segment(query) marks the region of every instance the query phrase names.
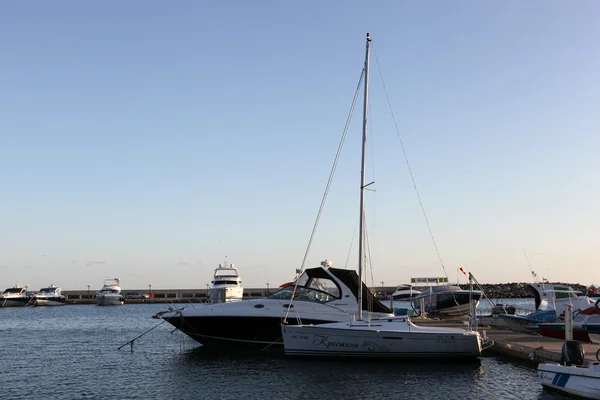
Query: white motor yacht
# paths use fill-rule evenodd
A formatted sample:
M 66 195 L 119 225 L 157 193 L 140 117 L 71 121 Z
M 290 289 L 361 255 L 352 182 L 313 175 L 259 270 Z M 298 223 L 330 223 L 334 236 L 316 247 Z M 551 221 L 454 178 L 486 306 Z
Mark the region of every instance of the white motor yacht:
M 243 300 L 243 285 L 237 269 L 234 265 L 225 261 L 224 263 L 219 265 L 214 271 L 213 278 L 211 282 L 209 300 L 212 303 L 217 303 Z
M 321 323 L 349 321 L 358 308 L 358 294 L 362 285 L 362 307 L 370 318 L 393 317 L 392 311 L 378 300 L 365 284 L 361 285 L 356 272 L 351 270 L 331 268 L 331 262 L 323 261 L 320 267 L 306 269 L 295 282 L 288 285 L 266 298 L 213 304 L 191 307 L 159 313 L 160 317 L 205 346 L 232 346 L 252 348 L 267 348 L 281 351 L 283 347 L 281 325 L 283 319 L 288 315 L 288 324 L 305 323 L 317 324 Z M 293 305 L 290 301 L 295 288 Z
M 15 285 L 15 286 L 11 288 L 7 288 L 0 296 L 0 307 L 20 307 L 28 305 L 31 300 L 31 296 L 27 292 L 27 286 L 23 287 L 19 285 Z
M 66 304 L 66 297 L 62 294 L 62 290 L 54 284 L 52 284 L 49 286 L 41 289 L 33 295 L 32 301 L 34 306 L 60 306 Z
M 101 306 L 120 305 L 124 304 L 124 298 L 121 292 L 120 282 L 119 278 L 110 278 L 104 280 L 104 284 L 102 288 L 98 293 L 96 297 L 96 303 Z

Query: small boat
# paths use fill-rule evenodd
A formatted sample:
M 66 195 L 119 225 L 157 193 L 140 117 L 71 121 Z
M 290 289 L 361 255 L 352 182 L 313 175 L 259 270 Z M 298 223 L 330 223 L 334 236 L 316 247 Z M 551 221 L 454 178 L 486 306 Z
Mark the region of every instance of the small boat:
M 583 346 L 580 342 L 574 341 L 566 341 L 563 346 L 560 363 L 540 363 L 537 370 L 543 387 L 554 390 L 588 399 L 600 399 L 600 362 L 595 362 L 584 364 L 584 351 Z
M 571 286 L 558 284 L 552 284 L 544 282 L 528 284 L 529 289 L 533 289 L 535 300 L 535 310 L 551 309 L 555 310 L 558 318 L 563 318 L 566 305 L 571 304 L 573 313 L 581 311 L 594 305 L 595 300 L 587 296 L 583 296 L 580 291 L 574 290 Z
M 412 307 L 418 315 L 423 311 L 433 317 L 467 317 L 471 311 L 469 305 L 470 298 L 475 301 L 475 308 L 478 304 L 482 296 L 482 292 L 477 290 L 471 291 L 467 289 L 462 289 L 458 286 L 454 285 L 443 285 L 430 287 L 412 299 Z M 424 310 L 421 310 L 421 303 L 424 303 Z
M 110 278 L 104 280 L 104 284 L 102 288 L 98 293 L 96 297 L 96 303 L 101 306 L 120 305 L 124 305 L 124 298 L 121 292 L 120 282 L 119 278 Z
M 411 300 L 415 296 L 422 292 L 414 289 L 412 285 L 408 284 L 404 284 L 398 286 L 391 296 L 393 300 L 399 301 L 406 300 Z
M 481 356 L 483 339 L 478 332 L 457 328 L 417 326 L 410 321 L 409 317 L 363 318 L 362 298 L 365 292 L 364 288 L 358 294 L 357 317 L 352 316 L 346 321 L 332 323 L 314 324 L 306 321 L 295 324 L 298 319 L 291 310 L 290 320 L 297 320 L 292 324 L 288 324 L 287 314 L 284 319 L 281 329 L 285 355 L 290 356 L 380 358 L 473 358 Z M 366 44 L 366 54 L 364 68 L 364 96 L 362 146 L 363 160 L 361 172 L 360 193 L 358 279 L 359 284 L 366 288 L 362 280 L 364 245 L 364 214 L 365 166 L 367 113 L 369 52 L 371 39 L 367 33 Z M 302 293 L 295 291 L 290 303 L 289 308 L 301 302 Z M 467 301 L 472 300 L 467 290 Z M 469 303 L 465 309 L 470 310 Z
M 19 285 L 15 285 L 15 286 L 11 288 L 7 288 L 0 296 L 0 307 L 20 307 L 27 306 L 31 300 L 31 296 L 27 292 L 27 287 L 23 287 Z
M 600 309 L 597 302 L 594 306 L 588 308 L 580 312 L 574 314 L 572 329 L 573 339 L 576 340 L 586 342 L 598 343 L 598 339 L 595 335 L 600 334 Z M 565 325 L 564 321 L 551 321 L 553 322 L 542 323 L 538 324 L 539 333 L 543 336 L 555 338 L 564 340 L 565 336 Z
M 524 316 L 512 314 L 501 314 L 497 316 L 503 320 L 505 329 L 506 328 L 516 332 L 525 332 L 532 333 L 538 330 L 539 323 L 552 322 L 557 321 L 557 315 L 555 311 L 551 309 L 549 310 L 539 310 Z
M 34 306 L 60 306 L 66 304 L 66 297 L 62 294 L 62 290 L 54 284 L 52 284 L 49 286 L 41 289 L 33 295 L 32 301 Z
M 218 303 L 234 301 L 239 301 L 243 299 L 243 285 L 237 269 L 234 265 L 226 261 L 214 270 L 213 277 L 210 288 L 209 301 L 212 303 Z

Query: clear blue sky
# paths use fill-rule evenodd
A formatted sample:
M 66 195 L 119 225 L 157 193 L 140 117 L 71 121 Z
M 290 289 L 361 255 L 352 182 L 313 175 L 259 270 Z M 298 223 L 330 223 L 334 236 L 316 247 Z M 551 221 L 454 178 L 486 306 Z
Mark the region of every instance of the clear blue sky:
M 53 282 L 66 289 L 99 288 L 104 278 L 119 276 L 124 288 L 204 288 L 216 266 L 226 258 L 239 267 L 246 287 L 282 284 L 291 279 L 301 263 L 362 66 L 365 32 L 371 32 L 375 52 L 430 224 L 451 281 L 460 265 L 485 283 L 530 281 L 524 248 L 535 271 L 551 280 L 587 284 L 600 282 L 600 184 L 600 74 L 600 4 L 594 1 L 416 2 L 300 1 L 126 1 L 5 2 L 0 14 L 0 286 L 27 285 L 34 290 Z M 409 177 L 373 57 L 368 173 L 376 191 L 367 193 L 367 216 L 373 269 L 367 280 L 391 286 L 405 282 L 412 276 L 443 276 L 444 272 L 434 250 Z M 356 268 L 360 117 L 357 111 L 309 258 L 309 267 L 327 258 L 339 267 Z

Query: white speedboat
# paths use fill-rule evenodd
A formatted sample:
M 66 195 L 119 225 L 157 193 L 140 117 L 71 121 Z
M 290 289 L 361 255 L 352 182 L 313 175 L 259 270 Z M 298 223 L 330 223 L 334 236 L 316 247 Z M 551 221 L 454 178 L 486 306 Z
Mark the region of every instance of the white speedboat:
M 7 288 L 0 296 L 0 307 L 21 307 L 29 305 L 31 300 L 31 296 L 27 292 L 27 287 L 23 287 L 19 285 L 17 285 L 11 288 Z
M 62 289 L 53 284 L 49 286 L 41 289 L 33 295 L 32 302 L 34 306 L 60 306 L 66 304 L 66 297 L 62 293 Z
M 473 358 L 481 355 L 483 339 L 478 332 L 456 328 L 417 326 L 410 321 L 408 316 L 401 317 L 373 318 L 363 315 L 363 307 L 357 307 L 357 317 L 355 322 L 350 314 L 344 322 L 318 324 L 306 321 L 302 318 L 296 318 L 302 322 L 293 326 L 286 323 L 295 319 L 294 311 L 290 312 L 290 318 L 285 318 L 281 328 L 285 354 L 289 356 L 307 356 L 326 357 L 335 356 L 369 358 Z M 364 214 L 365 166 L 368 86 L 369 77 L 368 71 L 371 39 L 367 33 L 364 71 L 364 97 L 362 147 L 363 151 L 360 188 L 360 206 L 358 250 L 358 282 L 362 285 L 363 257 L 365 253 L 364 226 Z M 362 304 L 363 295 L 369 295 L 370 291 L 364 289 L 358 293 L 358 304 Z M 295 295 L 290 307 L 297 305 L 299 296 Z M 467 290 L 468 300 L 473 300 L 473 292 Z M 469 305 L 475 302 L 471 301 L 465 308 L 470 311 Z
M 600 399 L 600 362 L 595 362 L 584 364 L 584 357 L 583 346 L 580 342 L 574 341 L 567 341 L 563 346 L 561 363 L 540 363 L 538 366 L 538 373 L 543 387 L 584 398 L 591 399 Z
M 243 300 L 243 285 L 237 269 L 234 265 L 226 261 L 222 264 L 219 264 L 218 268 L 215 269 L 211 283 L 210 289 L 209 300 L 212 303 L 217 303 Z
M 420 295 L 421 291 L 414 289 L 412 285 L 408 284 L 404 284 L 398 286 L 391 296 L 393 300 L 400 300 L 398 301 L 407 300 L 411 300 L 415 296 Z
M 279 290 L 266 298 L 204 305 L 186 306 L 182 309 L 158 313 L 159 316 L 194 339 L 206 346 L 233 346 L 251 348 L 266 348 L 281 351 L 283 347 L 281 327 L 282 320 L 289 314 L 288 325 L 302 322 L 313 324 L 350 321 L 350 313 L 355 313 L 358 308 L 358 301 L 360 284 L 356 271 L 329 267 L 332 263 L 324 260 L 319 267 L 306 269 L 295 282 Z M 362 309 L 371 311 L 365 313 L 369 318 L 392 317 L 392 311 L 375 297 L 366 285 L 362 284 Z M 295 289 L 294 303 L 289 302 Z
M 124 304 L 124 298 L 121 292 L 120 282 L 119 278 L 104 279 L 104 284 L 102 288 L 96 296 L 96 303 L 101 306 L 120 305 Z

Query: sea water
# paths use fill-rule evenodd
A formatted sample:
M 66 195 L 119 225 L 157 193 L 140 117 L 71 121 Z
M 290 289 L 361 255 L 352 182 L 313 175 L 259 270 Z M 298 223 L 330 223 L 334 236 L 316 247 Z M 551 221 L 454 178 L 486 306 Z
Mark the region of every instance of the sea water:
M 166 309 L 166 304 L 128 304 L 121 306 L 69 305 L 60 307 L 20 308 L 0 308 L 0 392 L 3 399 L 292 399 L 461 399 L 564 399 L 560 395 L 547 393 L 542 390 L 534 365 L 510 359 L 486 356 L 474 362 L 403 361 L 291 360 L 281 356 L 237 353 L 217 354 L 205 351 L 198 343 L 151 316 Z M 141 335 L 132 346 L 118 347 Z

